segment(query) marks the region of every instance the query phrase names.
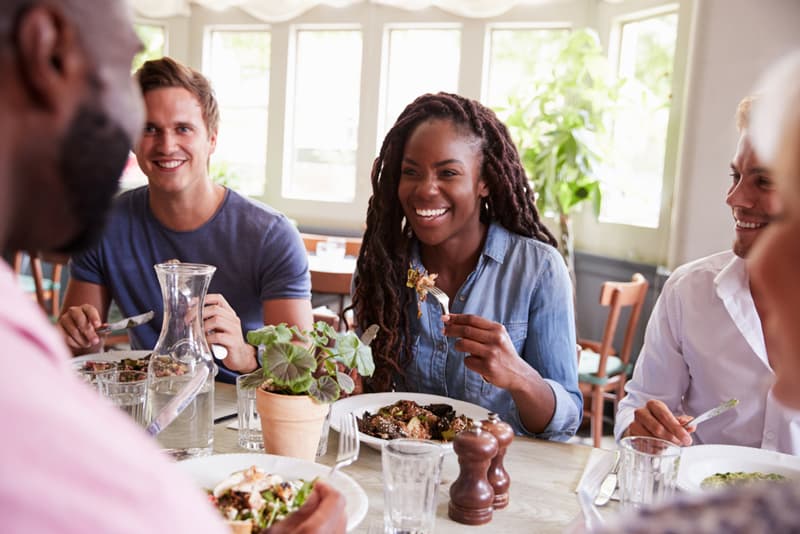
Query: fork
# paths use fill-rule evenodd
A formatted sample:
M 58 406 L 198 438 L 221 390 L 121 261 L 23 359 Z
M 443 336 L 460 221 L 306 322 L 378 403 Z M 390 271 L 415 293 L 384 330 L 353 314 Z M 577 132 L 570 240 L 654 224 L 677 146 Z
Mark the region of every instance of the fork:
M 443 315 L 449 315 L 449 298 L 447 294 L 443 292 L 440 288 L 434 286 L 429 288 L 429 293 L 434 296 L 441 306 L 443 311 Z
M 340 421 L 340 429 L 337 459 L 328 476 L 332 477 L 338 469 L 349 465 L 356 461 L 358 457 L 360 444 L 358 437 L 358 429 L 355 413 L 349 413 Z

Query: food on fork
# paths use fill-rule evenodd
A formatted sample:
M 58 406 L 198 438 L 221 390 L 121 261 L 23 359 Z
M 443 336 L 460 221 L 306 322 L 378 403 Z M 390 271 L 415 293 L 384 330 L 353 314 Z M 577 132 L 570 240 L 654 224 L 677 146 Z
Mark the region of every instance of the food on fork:
M 470 426 L 472 420 L 464 415 L 457 415 L 453 407 L 448 404 L 432 404 L 423 406 L 409 400 L 400 400 L 391 405 L 381 407 L 374 415 L 366 411 L 358 421 L 359 431 L 368 435 L 382 439 L 411 438 L 445 441 L 452 441 L 456 434 Z
M 245 534 L 256 533 L 273 525 L 301 507 L 311 492 L 315 481 L 284 481 L 281 476 L 267 473 L 259 467 L 254 465 L 242 471 L 235 472 L 217 485 L 214 489 L 209 491 L 209 499 L 224 517 L 235 534 Z
M 415 289 L 418 297 L 417 307 L 418 311 L 417 317 L 420 318 L 422 314 L 421 307 L 421 303 L 425 301 L 428 293 L 435 285 L 435 281 L 438 276 L 436 273 L 429 273 L 423 268 L 414 267 L 412 263 L 408 271 L 406 286 Z

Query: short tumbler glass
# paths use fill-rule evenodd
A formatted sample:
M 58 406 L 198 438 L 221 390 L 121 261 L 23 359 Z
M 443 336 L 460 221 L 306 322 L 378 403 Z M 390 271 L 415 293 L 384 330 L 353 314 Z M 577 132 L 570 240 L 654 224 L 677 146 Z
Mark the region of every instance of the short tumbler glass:
M 437 506 L 437 492 L 440 481 L 444 454 L 440 445 L 430 441 L 411 439 L 396 439 L 384 443 L 382 450 L 382 466 L 384 490 L 384 531 L 388 534 L 411 533 L 420 534 L 433 532 Z
M 139 371 L 125 370 L 115 370 L 99 374 L 97 378 L 101 394 L 126 413 L 141 426 L 146 426 L 147 373 Z
M 620 441 L 621 456 L 619 473 L 620 499 L 623 507 L 636 509 L 658 503 L 670 498 L 674 493 L 680 461 L 681 450 L 679 446 L 667 441 L 651 437 L 635 436 L 624 438 Z
M 256 388 L 251 387 L 247 388 L 243 387 L 243 382 L 251 375 L 241 375 L 236 378 L 237 405 L 238 423 L 238 443 L 240 447 L 250 450 L 260 451 L 264 451 L 264 444 L 260 418 L 256 406 Z M 261 370 L 257 370 L 256 373 L 261 373 Z

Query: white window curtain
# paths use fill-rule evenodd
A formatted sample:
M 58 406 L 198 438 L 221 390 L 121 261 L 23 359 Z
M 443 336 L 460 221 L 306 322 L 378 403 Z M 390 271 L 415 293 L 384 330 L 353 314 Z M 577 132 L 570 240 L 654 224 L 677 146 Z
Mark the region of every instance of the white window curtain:
M 418 10 L 430 7 L 436 7 L 455 15 L 472 18 L 485 18 L 500 15 L 518 5 L 553 3 L 563 0 L 351 0 L 128 0 L 138 15 L 150 18 L 161 18 L 175 16 L 190 16 L 190 4 L 196 4 L 219 12 L 236 6 L 259 20 L 275 23 L 289 20 L 300 15 L 306 11 L 319 5 L 325 5 L 335 7 L 344 7 L 360 3 L 370 3 L 408 10 Z

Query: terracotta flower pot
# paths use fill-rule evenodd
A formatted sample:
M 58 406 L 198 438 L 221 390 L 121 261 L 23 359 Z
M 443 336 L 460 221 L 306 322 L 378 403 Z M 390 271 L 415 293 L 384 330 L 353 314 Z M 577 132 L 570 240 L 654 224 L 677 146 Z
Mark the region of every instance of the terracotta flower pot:
M 303 395 L 296 396 L 273 393 L 257 388 L 256 405 L 261 421 L 265 453 L 295 457 L 314 461 L 324 421 L 330 408 L 329 404 L 320 404 L 313 401 L 310 397 Z

